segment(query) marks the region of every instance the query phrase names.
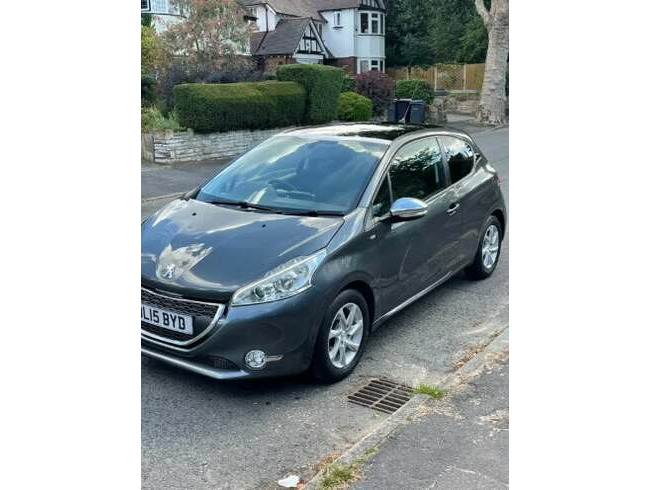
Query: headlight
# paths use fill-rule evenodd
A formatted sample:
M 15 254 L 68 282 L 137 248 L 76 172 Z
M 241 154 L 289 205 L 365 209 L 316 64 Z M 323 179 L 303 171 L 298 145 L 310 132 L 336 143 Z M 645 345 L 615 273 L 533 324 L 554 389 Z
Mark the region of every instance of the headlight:
M 325 250 L 321 250 L 311 256 L 296 258 L 270 271 L 261 279 L 243 287 L 236 291 L 232 298 L 231 305 L 236 306 L 270 302 L 294 296 L 310 287 L 312 277 L 317 268 L 326 256 Z

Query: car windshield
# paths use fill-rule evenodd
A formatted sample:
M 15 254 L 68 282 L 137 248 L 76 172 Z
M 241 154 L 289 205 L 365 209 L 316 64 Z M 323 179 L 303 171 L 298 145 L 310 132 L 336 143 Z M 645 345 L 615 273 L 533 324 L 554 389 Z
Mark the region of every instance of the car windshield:
M 380 159 L 388 147 L 389 143 L 351 138 L 337 138 L 298 136 L 289 134 L 272 137 L 239 158 L 218 175 L 202 187 L 196 198 L 202 201 L 220 204 L 234 204 L 284 212 L 345 214 L 353 209 L 366 186 Z

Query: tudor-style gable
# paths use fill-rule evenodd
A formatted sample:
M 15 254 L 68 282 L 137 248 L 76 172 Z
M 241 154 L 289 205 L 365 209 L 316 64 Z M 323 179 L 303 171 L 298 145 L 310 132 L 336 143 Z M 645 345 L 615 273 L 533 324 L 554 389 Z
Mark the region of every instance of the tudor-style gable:
M 247 10 L 245 18 L 255 25 L 257 31 L 251 41 L 251 54 L 261 56 L 282 56 L 286 58 L 283 62 L 320 63 L 324 62 L 344 67 L 348 72 L 355 73 L 371 70 L 385 71 L 384 39 L 386 24 L 386 13 L 384 0 L 238 0 Z

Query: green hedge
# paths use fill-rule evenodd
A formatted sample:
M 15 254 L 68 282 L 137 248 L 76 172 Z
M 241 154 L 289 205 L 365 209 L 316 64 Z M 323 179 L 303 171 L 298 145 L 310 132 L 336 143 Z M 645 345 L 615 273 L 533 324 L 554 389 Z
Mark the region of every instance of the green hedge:
M 355 92 L 356 90 L 356 81 L 354 77 L 346 76 L 345 76 L 343 80 L 341 91 L 342 93 L 345 92 Z
M 318 64 L 309 65 L 303 64 L 279 65 L 276 72 L 278 80 L 298 82 L 305 88 L 307 96 L 305 123 L 323 123 L 333 120 L 337 115 L 338 99 L 343 81 L 344 73 L 342 69 Z
M 343 121 L 368 121 L 372 116 L 372 101 L 368 98 L 350 91 L 341 93 L 338 104 L 338 118 Z
M 396 83 L 396 98 L 409 98 L 419 100 L 424 100 L 428 105 L 433 101 L 434 93 L 427 81 L 423 80 L 414 79 L 412 80 L 398 80 Z
M 173 90 L 175 107 L 179 123 L 198 132 L 224 131 L 240 129 L 262 129 L 301 124 L 305 112 L 306 98 L 305 90 L 299 83 L 289 82 L 265 81 L 222 84 L 183 84 L 175 86 Z

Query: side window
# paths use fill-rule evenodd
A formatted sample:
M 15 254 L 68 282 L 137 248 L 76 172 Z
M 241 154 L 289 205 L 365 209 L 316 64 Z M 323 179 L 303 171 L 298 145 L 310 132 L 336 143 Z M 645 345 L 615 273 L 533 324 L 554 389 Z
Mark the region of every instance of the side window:
M 390 191 L 387 178 L 384 179 L 374 200 L 372 206 L 373 212 L 373 216 L 378 217 L 384 216 L 385 214 L 389 212 L 391 204 Z
M 474 164 L 474 152 L 470 144 L 463 140 L 453 137 L 442 137 L 443 144 L 445 147 L 450 172 L 451 182 L 452 184 L 457 182 L 466 176 L 472 171 Z
M 394 200 L 404 197 L 409 197 L 424 200 L 445 187 L 445 180 L 441 150 L 435 138 L 425 138 L 406 145 L 397 152 L 389 169 Z

